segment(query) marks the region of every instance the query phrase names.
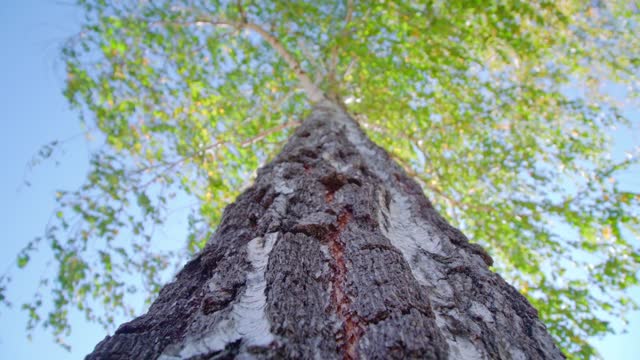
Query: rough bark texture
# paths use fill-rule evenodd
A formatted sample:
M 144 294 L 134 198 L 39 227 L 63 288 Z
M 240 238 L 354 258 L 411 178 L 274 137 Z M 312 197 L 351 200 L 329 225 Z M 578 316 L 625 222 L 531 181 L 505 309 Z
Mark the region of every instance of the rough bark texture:
M 119 327 L 115 334 L 101 341 L 87 359 L 211 359 L 241 357 L 342 359 L 373 358 L 482 359 L 559 359 L 563 357 L 528 301 L 487 266 L 493 261 L 481 247 L 471 243 L 436 212 L 419 187 L 383 150 L 372 143 L 348 115 L 328 102 L 322 102 L 296 132 L 278 157 L 259 171 L 256 183 L 226 208 L 220 227 L 202 252 L 185 266 L 173 282 L 165 286 L 147 314 Z

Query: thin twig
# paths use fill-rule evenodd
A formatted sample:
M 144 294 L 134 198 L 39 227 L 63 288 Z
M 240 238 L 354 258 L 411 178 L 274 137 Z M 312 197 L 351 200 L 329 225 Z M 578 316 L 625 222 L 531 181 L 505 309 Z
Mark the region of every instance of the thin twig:
M 302 123 L 295 121 L 287 122 L 266 130 L 251 138 L 239 142 L 238 145 L 244 148 L 260 141 L 270 135 L 291 127 L 300 125 Z M 178 159 L 170 163 L 167 163 L 165 169 L 161 170 L 158 174 L 148 181 L 142 184 L 141 188 L 145 188 L 155 182 L 168 172 L 175 168 L 176 166 L 180 165 L 197 154 L 192 154 Z M 198 153 L 207 152 L 226 144 L 233 144 L 232 142 L 226 141 L 216 141 L 216 142 L 198 151 Z
M 272 128 L 265 131 L 259 134 L 253 138 L 246 140 L 240 143 L 240 146 L 246 147 L 260 141 L 266 137 L 270 135 L 278 132 L 287 128 L 300 125 L 302 123 L 295 121 L 291 122 L 288 122 Z

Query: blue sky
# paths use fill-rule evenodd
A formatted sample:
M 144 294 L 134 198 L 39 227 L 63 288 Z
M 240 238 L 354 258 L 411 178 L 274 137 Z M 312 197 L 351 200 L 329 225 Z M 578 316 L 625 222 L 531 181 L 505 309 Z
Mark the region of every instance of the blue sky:
M 15 255 L 26 242 L 42 234 L 44 225 L 52 214 L 55 190 L 60 188 L 73 189 L 82 182 L 87 169 L 88 158 L 87 145 L 82 136 L 78 136 L 64 145 L 64 153 L 60 155 L 61 165 L 57 166 L 52 162 L 47 162 L 29 171 L 26 166 L 40 147 L 53 140 L 67 139 L 82 132 L 76 113 L 70 111 L 61 91 L 64 78 L 64 66 L 59 60 L 59 48 L 65 39 L 76 32 L 82 15 L 64 1 L 27 0 L 15 1 L 2 0 L 0 4 L 0 70 L 0 162 L 5 170 L 0 178 L 0 224 L 4 238 L 0 259 L 0 271 L 4 272 L 15 261 Z M 21 359 L 46 358 L 51 359 L 83 358 L 107 333 L 98 325 L 86 323 L 80 314 L 72 314 L 73 333 L 68 339 L 74 350 L 70 353 L 54 343 L 49 333 L 38 329 L 31 341 L 26 339 L 26 314 L 15 305 L 11 310 L 0 306 L 0 358 Z M 640 332 L 640 312 L 631 315 L 631 325 L 627 335 L 609 336 L 596 342 L 605 359 L 620 360 L 635 360 L 640 352 L 640 342 L 636 339 Z M 17 304 L 30 298 L 41 275 L 53 269 L 46 266 L 47 252 L 43 249 L 32 261 L 27 271 L 12 271 L 13 279 L 10 296 Z M 622 149 L 639 144 L 638 133 L 620 132 L 617 148 Z M 629 188 L 637 189 L 640 185 L 638 180 L 629 176 L 624 180 Z M 30 188 L 21 184 L 26 178 L 31 182 Z M 639 298 L 640 290 L 633 293 Z M 117 319 L 118 324 L 126 319 Z

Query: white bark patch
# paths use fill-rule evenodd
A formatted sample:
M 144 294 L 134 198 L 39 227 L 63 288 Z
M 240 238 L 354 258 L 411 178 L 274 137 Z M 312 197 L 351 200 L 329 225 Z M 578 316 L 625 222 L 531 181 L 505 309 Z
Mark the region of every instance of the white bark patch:
M 379 215 L 386 216 L 389 222 L 387 227 L 381 226 L 383 233 L 390 241 L 393 246 L 400 250 L 410 267 L 412 274 L 421 285 L 426 286 L 434 292 L 431 297 L 439 297 L 445 302 L 452 297 L 452 290 L 449 284 L 441 279 L 445 276 L 427 254 L 447 255 L 441 245 L 448 241 L 437 229 L 419 217 L 412 214 L 410 201 L 394 189 L 388 189 L 391 194 L 390 210 L 386 213 L 384 204 L 380 206 L 384 214 Z M 379 222 L 383 225 L 384 219 L 380 218 Z
M 511 348 L 513 349 L 510 349 L 510 355 L 512 360 L 526 360 L 527 358 L 527 357 L 524 352 L 523 352 L 519 349 L 515 348 Z
M 349 171 L 353 166 L 352 164 L 345 164 L 342 162 L 338 161 L 330 155 L 324 152 L 321 156 L 323 160 L 327 161 L 330 165 L 331 165 L 339 172 L 344 173 Z
M 248 259 L 252 266 L 252 270 L 247 275 L 246 289 L 238 301 L 234 304 L 230 314 L 226 316 L 215 325 L 212 330 L 201 336 L 186 339 L 182 348 L 177 352 L 163 353 L 159 359 L 166 360 L 178 358 L 186 358 L 206 354 L 224 349 L 225 345 L 242 338 L 246 346 L 265 346 L 274 341 L 274 337 L 270 330 L 270 324 L 265 315 L 266 297 L 265 291 L 266 285 L 265 275 L 270 253 L 278 238 L 279 233 L 275 232 L 262 237 L 253 238 L 247 245 Z
M 275 190 L 277 193 L 287 195 L 292 193 L 295 191 L 289 185 L 287 181 L 283 179 L 280 173 L 282 173 L 282 169 L 278 168 L 276 173 L 277 175 L 274 179 L 274 186 Z
M 492 314 L 486 306 L 478 302 L 474 301 L 473 301 L 471 305 L 470 312 L 473 315 L 482 319 L 482 321 L 486 323 L 490 323 L 494 322 L 493 316 Z
M 277 182 L 275 185 L 275 191 L 278 193 L 286 195 L 290 194 L 294 192 L 294 190 L 286 185 L 285 183 Z
M 286 195 L 293 194 L 294 190 L 291 185 L 291 181 L 289 181 L 285 178 L 284 169 L 281 167 L 276 167 L 273 176 L 273 180 L 272 178 L 274 188 L 276 193 Z
M 388 216 L 389 216 L 390 226 L 386 235 L 395 247 L 400 249 L 411 266 L 417 265 L 423 262 L 417 261 L 416 256 L 420 249 L 432 254 L 445 255 L 442 246 L 443 242 L 448 241 L 434 226 L 424 221 L 419 217 L 412 214 L 410 201 L 395 190 L 391 188 L 392 199 Z
M 449 359 L 479 360 L 483 360 L 486 358 L 483 354 L 479 352 L 475 345 L 467 339 L 462 337 L 456 337 L 454 341 L 448 341 L 449 349 Z

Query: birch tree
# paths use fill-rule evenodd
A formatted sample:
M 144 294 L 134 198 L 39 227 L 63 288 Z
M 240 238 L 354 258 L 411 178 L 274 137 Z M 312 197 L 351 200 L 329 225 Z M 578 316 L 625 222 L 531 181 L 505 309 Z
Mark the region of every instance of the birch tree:
M 68 77 L 65 92 L 94 140 L 90 172 L 83 188 L 60 190 L 56 220 L 41 239 L 30 242 L 18 256 L 18 266 L 26 267 L 30 251 L 40 246 L 52 247 L 56 268 L 45 291 L 41 289 L 25 307 L 31 314 L 30 328 L 42 323 L 50 327 L 60 342 L 70 327 L 66 314 L 74 308 L 86 313 L 87 318 L 112 327 L 114 313 L 134 314 L 128 300 L 143 293 L 150 304 L 163 284 L 163 275 L 204 247 L 220 222 L 223 208 L 254 181 L 257 167 L 273 159 L 313 104 L 326 97 L 341 105 L 375 143 L 385 149 L 406 174 L 418 182 L 436 210 L 494 258 L 492 268 L 529 299 L 561 348 L 571 357 L 589 358 L 595 354 L 588 339 L 614 331 L 608 319 L 621 317 L 634 304 L 624 291 L 638 283 L 638 193 L 621 188 L 615 178 L 637 163 L 637 148 L 622 159 L 611 157 L 611 129 L 633 125 L 622 110 L 638 103 L 639 46 L 637 5 L 624 1 L 530 1 L 323 1 L 319 2 L 189 1 L 78 1 L 85 14 L 84 27 L 62 48 Z M 154 250 L 153 231 L 175 212 L 176 199 L 190 199 L 189 235 L 170 252 Z M 119 279 L 130 273 L 140 274 L 138 283 L 125 283 Z

